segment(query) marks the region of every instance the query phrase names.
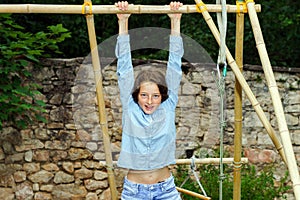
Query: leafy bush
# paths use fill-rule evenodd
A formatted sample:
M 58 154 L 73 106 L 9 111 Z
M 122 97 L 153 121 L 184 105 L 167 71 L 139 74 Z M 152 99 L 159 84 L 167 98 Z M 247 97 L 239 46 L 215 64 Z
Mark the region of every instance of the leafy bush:
M 241 200 L 272 200 L 277 197 L 280 197 L 286 199 L 286 197 L 284 197 L 284 193 L 291 189 L 291 187 L 286 185 L 288 174 L 287 172 L 284 177 L 280 179 L 280 183 L 278 187 L 273 186 L 275 180 L 273 172 L 274 168 L 272 167 L 266 167 L 263 171 L 257 172 L 255 166 L 245 165 L 241 169 Z M 219 171 L 218 166 L 212 165 L 204 165 L 198 167 L 200 181 L 207 195 L 213 199 L 219 199 Z M 229 165 L 224 165 L 224 172 L 225 176 L 223 180 L 222 187 L 222 198 L 228 200 L 233 199 L 233 174 L 232 169 L 227 166 Z M 179 166 L 177 172 L 175 179 L 176 185 L 180 186 L 189 174 L 189 168 L 187 167 Z M 200 194 L 202 194 L 199 186 L 196 181 L 191 178 L 181 187 Z M 195 198 L 182 193 L 183 200 L 194 200 Z
M 70 33 L 60 24 L 53 26 L 48 26 L 48 32 L 41 32 L 33 33 L 25 32 L 23 27 L 15 23 L 10 14 L 2 14 L 0 17 L 0 38 L 1 42 L 0 51 L 0 103 L 1 108 L 0 113 L 0 128 L 1 130 L 4 124 L 9 124 L 19 128 L 23 128 L 27 125 L 35 120 L 45 121 L 45 118 L 41 115 L 44 111 L 43 106 L 44 108 L 45 103 L 36 97 L 41 93 L 37 90 L 41 87 L 35 83 L 31 82 L 32 76 L 28 68 L 38 67 L 39 59 L 61 53 L 58 48 L 58 43 L 63 42 L 65 38 L 70 37 Z

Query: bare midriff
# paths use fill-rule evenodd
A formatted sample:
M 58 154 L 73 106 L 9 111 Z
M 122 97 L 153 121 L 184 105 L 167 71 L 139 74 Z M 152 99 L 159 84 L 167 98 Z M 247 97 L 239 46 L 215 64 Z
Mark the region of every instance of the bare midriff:
M 169 169 L 168 167 L 164 167 L 164 168 L 152 170 L 129 170 L 127 177 L 128 180 L 136 183 L 145 184 L 153 184 L 157 183 L 162 182 L 170 177 L 171 174 Z

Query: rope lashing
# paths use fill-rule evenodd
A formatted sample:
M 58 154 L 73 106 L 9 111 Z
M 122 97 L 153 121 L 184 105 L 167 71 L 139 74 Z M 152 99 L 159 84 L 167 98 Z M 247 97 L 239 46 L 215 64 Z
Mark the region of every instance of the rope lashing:
M 201 13 L 208 10 L 207 9 L 207 8 L 205 4 L 201 1 L 200 2 L 196 4 L 196 10 L 200 13 Z
M 90 2 L 84 2 L 84 4 L 82 6 L 82 14 L 86 14 L 85 11 L 85 7 L 88 6 L 89 6 L 89 13 L 91 16 L 92 12 L 92 3 Z
M 232 163 L 234 164 L 234 168 L 237 168 L 235 169 L 240 168 L 241 168 L 243 163 L 242 161 L 237 162 L 235 161 Z
M 237 9 L 237 13 L 239 14 L 243 13 L 247 13 L 247 6 L 245 2 L 243 1 L 236 1 Z M 242 12 L 240 8 L 242 6 L 243 8 Z

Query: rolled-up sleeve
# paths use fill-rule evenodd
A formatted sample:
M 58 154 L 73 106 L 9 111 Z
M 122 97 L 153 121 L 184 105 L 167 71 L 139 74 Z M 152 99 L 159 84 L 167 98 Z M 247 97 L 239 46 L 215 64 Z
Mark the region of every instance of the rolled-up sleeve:
M 182 38 L 181 36 L 174 36 L 170 35 L 170 39 L 169 39 L 170 44 L 169 49 L 170 53 L 173 53 L 179 56 L 180 57 L 182 57 L 184 53 L 183 43 Z
M 115 52 L 117 59 L 118 59 L 117 64 L 118 86 L 119 84 L 121 103 L 122 101 L 123 108 L 126 108 L 129 100 L 130 99 L 133 86 L 134 82 L 134 77 L 132 64 L 131 55 L 130 43 L 130 39 L 129 35 L 119 35 L 117 39 L 117 42 Z
M 132 69 L 131 53 L 130 44 L 130 39 L 129 35 L 119 35 L 117 39 L 117 42 L 115 52 L 116 56 L 118 59 L 117 71 L 118 75 L 122 76 L 122 74 L 123 74 L 131 69 Z
M 166 80 L 168 87 L 169 93 L 169 97 L 173 102 L 173 106 L 176 106 L 178 99 L 178 92 L 182 75 L 182 71 L 181 66 L 182 64 L 181 59 L 184 53 L 184 51 L 182 39 L 180 36 L 174 36 L 170 35 L 169 56 L 168 63 L 167 67 Z

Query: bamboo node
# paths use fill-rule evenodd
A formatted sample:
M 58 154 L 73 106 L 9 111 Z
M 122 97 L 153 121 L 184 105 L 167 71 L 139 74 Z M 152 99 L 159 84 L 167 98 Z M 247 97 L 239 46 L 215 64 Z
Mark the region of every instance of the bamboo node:
M 92 71 L 95 73 L 101 73 L 101 70 L 99 69 L 97 69 Z
M 294 183 L 293 185 L 294 189 L 296 186 L 300 186 L 300 182 L 296 183 Z
M 234 62 L 235 64 L 235 60 L 233 59 L 228 61 L 228 65 L 231 66 Z
M 287 133 L 285 134 L 289 134 L 289 130 L 288 129 L 284 129 L 280 131 L 280 134 Z
M 196 3 L 196 10 L 200 13 L 205 12 L 203 11 L 207 11 L 207 8 L 205 4 L 201 1 L 198 3 Z
M 277 150 L 278 152 L 283 149 L 283 146 L 281 144 L 278 148 L 277 146 Z
M 254 102 L 253 103 L 252 105 L 255 109 L 255 107 L 260 105 L 258 101 Z
M 26 12 L 29 13 L 30 13 L 30 4 L 26 4 Z
M 238 122 L 242 122 L 243 120 L 243 118 L 239 119 L 236 119 L 233 121 Z
M 84 4 L 82 6 L 82 14 L 86 14 L 85 9 L 86 6 L 89 6 L 89 13 L 91 16 L 92 12 L 92 3 L 90 2 L 84 2 Z
M 241 14 L 240 8 L 242 5 L 243 8 L 242 13 L 247 13 L 247 6 L 245 2 L 236 1 L 237 9 L 237 13 L 240 14 Z
M 272 88 L 278 88 L 276 84 L 272 85 L 270 85 L 269 87 L 270 91 Z

